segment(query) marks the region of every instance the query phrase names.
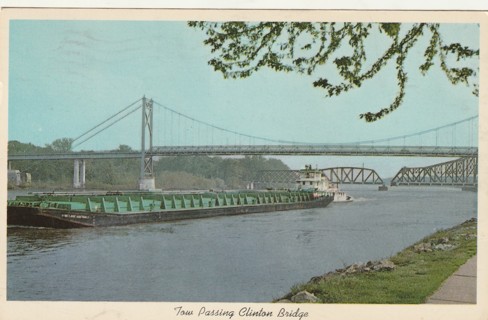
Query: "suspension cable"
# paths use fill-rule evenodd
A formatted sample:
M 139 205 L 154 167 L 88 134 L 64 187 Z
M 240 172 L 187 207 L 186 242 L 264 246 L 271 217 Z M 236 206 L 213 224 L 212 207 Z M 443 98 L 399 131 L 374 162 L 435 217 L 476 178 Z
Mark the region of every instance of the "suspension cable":
M 138 99 L 138 100 L 132 103 L 128 106 L 124 108 L 118 112 L 113 115 L 108 117 L 107 119 L 93 127 L 87 131 L 75 138 L 72 142 L 79 140 L 81 138 L 97 128 L 109 121 L 121 113 L 125 111 L 140 101 L 142 100 L 140 99 Z M 81 144 L 80 142 L 78 145 Z
M 284 144 L 311 145 L 320 145 L 324 143 L 315 143 L 294 141 L 273 139 L 247 134 L 217 126 L 201 120 L 188 116 L 158 102 L 153 100 L 154 105 L 161 107 L 173 114 L 178 116 L 178 128 L 180 123 L 181 117 L 197 123 L 203 125 L 212 129 L 212 141 L 213 139 L 213 129 L 229 133 L 235 135 L 236 145 L 237 143 L 237 136 L 239 136 L 239 142 L 241 142 L 241 137 L 245 137 L 250 139 L 249 141 L 259 140 L 273 143 Z M 436 145 L 437 141 L 438 130 L 450 127 L 454 127 L 458 124 L 470 121 L 473 123 L 473 119 L 479 118 L 477 115 L 471 117 L 452 123 L 426 130 L 410 134 L 382 139 L 358 141 L 356 142 L 329 143 L 331 145 L 341 145 L 360 144 L 386 142 L 391 143 L 389 141 L 403 139 L 403 143 L 405 144 L 405 139 L 414 136 L 419 136 L 436 131 Z M 134 102 L 77 137 L 72 141 L 75 142 L 105 124 L 112 120 L 114 121 L 110 123 L 80 142 L 73 145 L 73 149 L 92 138 L 96 135 L 107 129 L 136 111 L 142 106 L 139 106 L 121 117 L 116 119 L 115 118 L 132 107 L 143 99 L 139 99 Z M 185 139 L 185 134 L 182 138 Z M 178 134 L 178 141 L 179 139 L 179 132 Z
M 133 113 L 141 108 L 143 106 L 139 106 L 133 110 L 122 117 L 118 119 L 117 119 L 108 125 L 89 136 L 89 137 L 74 145 L 73 146 L 72 148 L 74 148 L 78 146 L 92 138 L 98 134 L 104 131 L 120 121 Z
M 356 144 L 371 143 L 384 142 L 390 140 L 394 140 L 403 139 L 432 132 L 449 127 L 455 126 L 461 123 L 463 123 L 478 118 L 478 114 L 474 116 L 470 117 L 459 121 L 448 124 L 434 128 L 414 133 L 405 135 L 392 137 L 383 139 L 371 140 L 366 140 L 357 142 L 347 143 L 340 143 L 343 144 Z
M 312 144 L 305 142 L 290 141 L 282 140 L 277 140 L 246 134 L 231 130 L 214 125 L 194 118 L 186 115 L 168 107 L 157 102 L 158 101 L 153 101 L 154 104 L 159 106 L 179 116 L 204 125 L 215 129 L 236 135 L 249 138 L 261 140 L 271 142 L 277 143 L 296 144 Z
M 319 145 L 324 143 L 317 143 L 303 142 L 284 140 L 278 140 L 257 136 L 242 133 L 217 126 L 194 118 L 186 115 L 166 106 L 161 104 L 156 101 L 153 101 L 155 105 L 157 105 L 179 116 L 209 127 L 215 129 L 236 135 L 253 139 L 276 143 L 292 144 L 313 145 Z M 463 123 L 479 117 L 476 115 L 471 117 L 452 123 L 426 130 L 410 134 L 381 139 L 372 140 L 368 140 L 353 142 L 331 143 L 331 145 L 353 144 L 377 143 L 382 142 L 389 142 L 393 140 L 405 139 L 414 136 L 418 136 L 432 132 L 437 131 L 444 128 L 455 126 L 458 124 Z

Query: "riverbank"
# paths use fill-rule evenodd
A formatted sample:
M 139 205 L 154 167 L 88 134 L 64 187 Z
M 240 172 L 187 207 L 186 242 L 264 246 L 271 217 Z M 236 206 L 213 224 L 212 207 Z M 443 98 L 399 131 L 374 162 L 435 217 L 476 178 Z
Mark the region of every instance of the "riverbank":
M 346 267 L 314 278 L 304 284 L 295 285 L 291 290 L 291 292 L 275 302 L 357 303 L 382 304 L 417 304 L 424 303 L 441 285 L 445 280 L 476 254 L 477 246 L 477 219 L 471 219 L 455 227 L 437 232 L 425 238 L 388 259 L 355 264 Z

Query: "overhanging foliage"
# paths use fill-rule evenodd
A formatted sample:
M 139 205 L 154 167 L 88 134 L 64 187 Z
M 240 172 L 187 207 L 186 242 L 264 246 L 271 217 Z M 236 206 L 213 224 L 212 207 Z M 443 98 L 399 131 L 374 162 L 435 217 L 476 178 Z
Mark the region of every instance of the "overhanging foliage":
M 398 90 L 390 105 L 373 112 L 362 113 L 358 116 L 368 122 L 373 122 L 396 110 L 404 101 L 407 80 L 406 59 L 422 38 L 428 38 L 428 44 L 423 51 L 423 57 L 419 58 L 418 68 L 423 76 L 437 63 L 450 82 L 454 85 L 463 83 L 471 88 L 474 95 L 478 95 L 478 81 L 477 76 L 478 68 L 469 67 L 469 59 L 479 58 L 479 49 L 470 48 L 459 43 L 444 43 L 440 24 L 428 23 L 403 24 L 397 23 L 344 23 L 324 22 L 320 23 L 300 22 L 201 22 L 191 21 L 188 26 L 203 30 L 207 37 L 203 43 L 209 46 L 214 57 L 208 62 L 215 70 L 222 73 L 225 78 L 245 78 L 264 67 L 281 72 L 295 72 L 315 77 L 312 86 L 324 89 L 327 97 L 337 96 L 355 88 L 360 88 L 364 82 L 373 78 L 392 60 L 396 70 L 396 82 Z M 378 57 L 368 57 L 368 40 L 374 33 L 383 44 L 387 43 L 387 49 Z M 332 83 L 329 77 L 323 74 L 322 66 L 333 64 L 340 77 L 340 83 Z

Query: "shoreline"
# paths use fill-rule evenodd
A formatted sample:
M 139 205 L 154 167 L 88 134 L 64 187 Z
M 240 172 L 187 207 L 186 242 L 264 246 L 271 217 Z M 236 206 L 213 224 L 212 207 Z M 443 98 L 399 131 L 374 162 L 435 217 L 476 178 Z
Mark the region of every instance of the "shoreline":
M 391 304 L 422 304 L 438 290 L 444 282 L 472 257 L 476 255 L 477 247 L 477 219 L 473 218 L 451 228 L 438 231 L 428 236 L 388 258 L 380 261 L 369 261 L 365 263 L 356 263 L 319 276 L 313 277 L 307 282 L 293 286 L 287 295 L 272 301 L 276 303 L 348 303 Z

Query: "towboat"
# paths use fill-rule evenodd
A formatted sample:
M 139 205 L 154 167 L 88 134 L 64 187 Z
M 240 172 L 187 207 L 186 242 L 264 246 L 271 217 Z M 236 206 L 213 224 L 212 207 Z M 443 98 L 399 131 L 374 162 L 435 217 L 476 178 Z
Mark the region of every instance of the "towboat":
M 297 181 L 296 180 L 298 190 L 305 190 L 309 191 L 311 190 L 317 193 L 332 195 L 334 199 L 333 202 L 349 202 L 354 201 L 352 197 L 344 192 L 339 190 L 338 185 L 330 181 L 321 170 L 316 169 L 312 169 L 312 165 L 306 165 L 304 169 L 299 171 L 299 177 Z

